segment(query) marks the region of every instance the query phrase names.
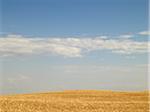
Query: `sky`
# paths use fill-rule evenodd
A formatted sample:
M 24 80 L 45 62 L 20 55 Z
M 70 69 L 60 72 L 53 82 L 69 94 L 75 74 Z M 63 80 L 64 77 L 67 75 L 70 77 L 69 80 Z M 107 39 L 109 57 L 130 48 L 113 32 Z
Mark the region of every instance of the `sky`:
M 54 91 L 86 89 L 91 90 L 106 90 L 129 91 L 140 91 L 148 89 L 148 53 L 149 55 L 148 45 L 150 45 L 148 38 L 150 34 L 148 30 L 148 0 L 1 0 L 0 5 L 2 6 L 0 10 L 0 56 L 1 68 L 0 72 L 1 80 L 1 94 L 27 93 L 32 92 L 41 92 Z

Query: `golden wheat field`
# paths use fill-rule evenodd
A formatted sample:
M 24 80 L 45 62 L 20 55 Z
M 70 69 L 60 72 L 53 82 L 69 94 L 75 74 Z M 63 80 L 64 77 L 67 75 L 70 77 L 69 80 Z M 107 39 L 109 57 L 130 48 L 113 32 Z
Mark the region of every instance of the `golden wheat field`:
M 0 112 L 149 112 L 149 109 L 148 92 L 122 92 L 102 91 L 81 91 L 77 90 L 79 91 L 69 91 L 57 92 L 41 93 L 16 95 L 12 95 L 0 96 Z

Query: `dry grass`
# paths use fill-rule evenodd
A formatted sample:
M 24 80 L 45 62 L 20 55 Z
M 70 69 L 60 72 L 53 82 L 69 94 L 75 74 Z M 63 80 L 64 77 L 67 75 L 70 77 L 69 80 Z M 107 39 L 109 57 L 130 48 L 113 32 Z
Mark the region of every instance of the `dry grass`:
M 66 91 L 62 92 L 54 92 L 46 93 L 34 94 L 14 95 L 4 96 L 0 96 L 0 112 L 149 112 L 148 92 L 121 92 L 101 91 Z

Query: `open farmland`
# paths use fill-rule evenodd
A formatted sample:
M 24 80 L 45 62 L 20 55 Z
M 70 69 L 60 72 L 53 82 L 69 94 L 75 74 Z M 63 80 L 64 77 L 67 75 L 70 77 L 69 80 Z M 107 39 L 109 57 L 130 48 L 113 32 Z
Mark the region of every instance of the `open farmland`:
M 70 91 L 58 92 L 40 93 L 16 95 L 12 95 L 0 96 L 0 112 L 149 112 L 148 92 L 122 92 L 102 91 L 81 91 L 77 90 L 79 91 Z

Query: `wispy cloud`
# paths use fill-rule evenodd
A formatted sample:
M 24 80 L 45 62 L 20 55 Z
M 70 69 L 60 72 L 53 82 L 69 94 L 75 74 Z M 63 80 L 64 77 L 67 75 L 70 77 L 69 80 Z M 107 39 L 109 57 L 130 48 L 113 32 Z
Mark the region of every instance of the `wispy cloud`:
M 73 38 L 75 37 L 69 38 L 32 38 L 26 37 L 19 35 L 8 35 L 4 37 L 0 37 L 0 56 L 7 56 L 26 55 L 46 54 L 57 55 L 59 55 L 67 57 L 81 57 L 87 53 L 94 51 L 108 50 L 114 53 L 125 54 L 139 53 L 143 53 L 147 52 L 148 46 L 149 43 L 145 42 L 133 41 L 135 40 L 129 39 L 111 39 L 106 37 L 106 36 L 91 38 Z M 128 38 L 132 36 L 127 35 L 123 37 L 126 37 Z
M 8 82 L 12 84 L 14 83 L 23 82 L 29 81 L 31 79 L 27 76 L 23 75 L 19 75 L 18 77 L 11 77 L 7 79 Z
M 139 35 L 148 36 L 150 35 L 150 31 L 143 31 L 138 33 Z
M 134 37 L 134 35 L 128 34 L 124 35 L 120 35 L 120 38 L 126 38 L 126 39 Z

